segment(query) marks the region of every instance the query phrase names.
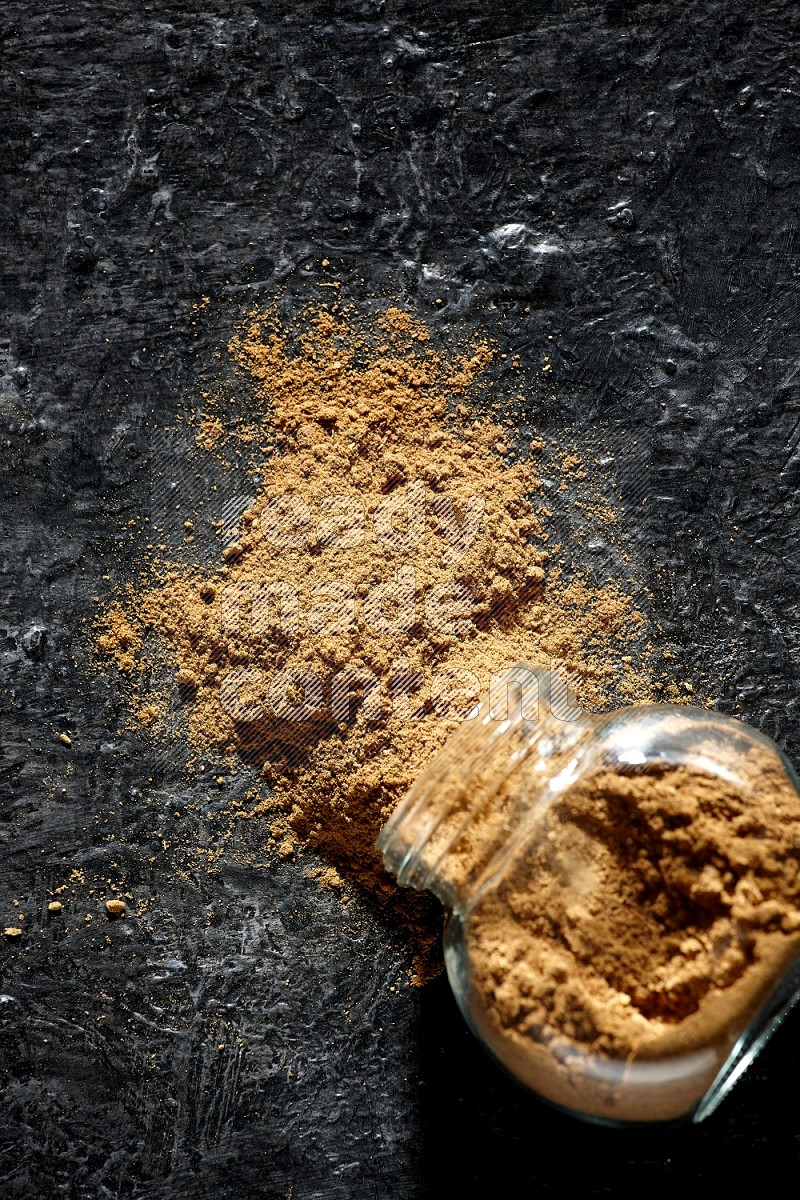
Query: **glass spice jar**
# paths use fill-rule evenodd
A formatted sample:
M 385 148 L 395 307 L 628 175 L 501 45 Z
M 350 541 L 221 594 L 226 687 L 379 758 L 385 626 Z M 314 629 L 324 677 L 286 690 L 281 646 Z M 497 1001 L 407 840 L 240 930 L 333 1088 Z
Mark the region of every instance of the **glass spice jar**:
M 555 675 L 518 664 L 504 676 L 422 772 L 381 832 L 377 846 L 400 883 L 433 892 L 447 909 L 444 962 L 457 1002 L 475 1035 L 513 1076 L 551 1103 L 586 1119 L 615 1124 L 705 1118 L 732 1087 L 800 994 L 800 781 L 773 741 L 741 722 L 694 706 L 648 705 L 591 716 L 569 707 L 566 690 Z

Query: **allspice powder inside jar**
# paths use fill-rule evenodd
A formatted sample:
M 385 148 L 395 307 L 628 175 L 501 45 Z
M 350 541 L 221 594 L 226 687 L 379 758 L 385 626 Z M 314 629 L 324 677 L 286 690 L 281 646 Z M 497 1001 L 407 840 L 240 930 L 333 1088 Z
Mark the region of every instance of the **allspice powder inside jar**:
M 777 780 L 761 796 L 757 813 L 737 787 L 685 766 L 637 772 L 601 769 L 570 790 L 548 815 L 536 848 L 471 914 L 467 951 L 474 970 L 476 988 L 489 997 L 483 1017 L 506 1040 L 525 1043 L 525 1081 L 563 1107 L 617 1120 L 664 1120 L 681 1116 L 707 1091 L 742 1028 L 800 949 L 800 888 L 796 855 L 800 840 L 800 802 Z M 530 1033 L 543 1041 L 538 1061 L 530 1053 Z M 634 1062 L 642 1082 L 632 1086 Z
M 480 715 L 463 726 L 420 778 L 380 838 L 386 861 L 402 881 L 433 890 L 451 910 L 445 940 L 448 972 L 459 1004 L 473 1029 L 501 1064 L 545 1099 L 578 1115 L 612 1123 L 662 1121 L 707 1116 L 796 996 L 800 982 L 800 795 L 793 771 L 773 744 L 742 723 L 697 709 L 654 705 L 570 721 L 493 714 L 485 705 Z

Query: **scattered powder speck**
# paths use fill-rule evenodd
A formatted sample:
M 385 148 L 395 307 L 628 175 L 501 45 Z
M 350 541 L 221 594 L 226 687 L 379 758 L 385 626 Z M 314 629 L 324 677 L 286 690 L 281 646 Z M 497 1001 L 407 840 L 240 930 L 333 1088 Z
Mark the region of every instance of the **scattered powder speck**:
M 131 673 L 140 665 L 138 657 L 141 650 L 141 639 L 140 632 L 134 625 L 135 618 L 130 619 L 120 604 L 113 602 L 103 614 L 97 624 L 102 631 L 97 638 L 97 648 L 101 653 L 111 656 L 119 670 L 125 673 Z
M 197 445 L 206 451 L 215 450 L 224 433 L 224 427 L 221 420 L 215 416 L 205 416 L 200 419 L 196 436 Z

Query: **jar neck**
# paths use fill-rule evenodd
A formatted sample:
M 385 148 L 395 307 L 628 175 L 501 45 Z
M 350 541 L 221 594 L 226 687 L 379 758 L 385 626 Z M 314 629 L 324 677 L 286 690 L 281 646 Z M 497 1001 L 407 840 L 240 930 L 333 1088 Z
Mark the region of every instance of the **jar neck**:
M 519 664 L 497 681 L 482 704 L 462 723 L 416 781 L 381 832 L 378 842 L 386 867 L 404 885 L 433 892 L 451 910 L 463 913 L 486 882 L 500 870 L 507 856 L 547 804 L 549 792 L 562 786 L 580 766 L 596 719 L 568 707 L 564 694 L 557 694 L 553 674 Z

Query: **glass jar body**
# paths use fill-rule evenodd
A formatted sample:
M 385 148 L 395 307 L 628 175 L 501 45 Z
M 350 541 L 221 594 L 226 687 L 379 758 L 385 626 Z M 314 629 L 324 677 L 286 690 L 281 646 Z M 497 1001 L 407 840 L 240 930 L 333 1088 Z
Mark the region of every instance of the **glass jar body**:
M 447 970 L 460 1008 L 480 1040 L 514 1076 L 552 1103 L 590 1119 L 618 1123 L 701 1118 L 711 1111 L 759 1048 L 798 993 L 800 798 L 794 773 L 771 742 L 739 722 L 682 706 L 648 706 L 601 716 L 555 714 L 542 676 L 518 666 L 505 679 L 520 690 L 519 703 L 498 714 L 486 706 L 462 727 L 420 778 L 380 837 L 386 860 L 402 881 L 433 890 L 449 909 L 445 948 Z M 535 679 L 538 705 L 524 713 Z
M 700 1122 L 714 1112 L 800 998 L 800 962 L 789 963 L 750 1020 L 735 1021 L 714 1038 L 704 1040 L 699 1048 L 673 1051 L 651 1060 L 628 1060 L 618 1055 L 594 1054 L 570 1040 L 542 1032 L 520 1039 L 496 1025 L 482 985 L 475 981 L 471 965 L 468 932 L 459 916 L 449 913 L 444 928 L 444 958 L 449 983 L 466 1024 L 496 1063 L 518 1082 L 558 1109 L 592 1123 L 615 1126 L 667 1123 Z

